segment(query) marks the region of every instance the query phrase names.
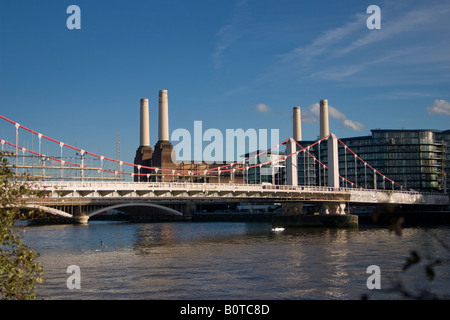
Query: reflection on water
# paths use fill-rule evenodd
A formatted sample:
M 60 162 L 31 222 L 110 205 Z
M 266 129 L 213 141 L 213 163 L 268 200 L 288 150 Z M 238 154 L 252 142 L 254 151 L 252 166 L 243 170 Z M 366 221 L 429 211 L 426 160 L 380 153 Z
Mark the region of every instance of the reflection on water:
M 270 224 L 260 223 L 119 223 L 93 222 L 88 225 L 57 225 L 26 227 L 25 241 L 40 253 L 45 273 L 45 281 L 38 289 L 38 297 L 52 299 L 359 299 L 364 295 L 374 299 L 401 299 L 400 293 L 389 290 L 394 280 L 400 279 L 415 289 L 424 287 L 440 294 L 449 293 L 450 275 L 448 261 L 435 268 L 438 281 L 427 282 L 420 266 L 405 273 L 400 270 L 410 251 L 417 250 L 431 257 L 444 257 L 448 254 L 433 236 L 438 235 L 446 244 L 450 239 L 448 228 L 437 228 L 429 230 L 414 228 L 405 229 L 401 238 L 384 229 L 373 228 L 345 229 L 322 229 L 308 228 L 286 229 L 281 232 L 273 232 Z M 366 271 L 369 265 L 378 265 L 381 269 L 382 290 L 367 290 L 366 281 L 369 275 Z M 78 265 L 81 270 L 81 290 L 68 290 L 66 284 L 67 277 L 66 270 L 69 265 Z

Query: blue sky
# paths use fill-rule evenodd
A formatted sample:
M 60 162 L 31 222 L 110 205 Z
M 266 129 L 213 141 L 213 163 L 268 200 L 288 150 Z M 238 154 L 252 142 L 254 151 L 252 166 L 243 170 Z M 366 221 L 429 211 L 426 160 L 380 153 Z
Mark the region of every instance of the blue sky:
M 368 135 L 374 128 L 450 130 L 450 4 L 447 0 L 425 1 L 378 1 L 352 0 L 348 1 L 250 0 L 166 0 L 162 1 L 112 0 L 48 0 L 42 1 L 0 0 L 0 114 L 46 135 L 92 152 L 114 157 L 116 152 L 116 134 L 120 132 L 122 160 L 132 162 L 139 143 L 139 102 L 142 97 L 150 100 L 151 145 L 156 144 L 158 91 L 168 89 L 170 129 L 184 128 L 193 132 L 194 121 L 203 120 L 203 128 L 232 129 L 280 129 L 280 141 L 292 136 L 292 107 L 302 107 L 303 125 L 303 139 L 315 140 L 319 134 L 317 103 L 322 99 L 328 99 L 330 107 L 330 131 L 341 137 Z M 67 7 L 74 4 L 81 8 L 81 30 L 70 30 L 66 27 Z M 378 5 L 381 10 L 381 30 L 369 30 L 365 22 L 371 15 L 365 12 L 369 5 Z

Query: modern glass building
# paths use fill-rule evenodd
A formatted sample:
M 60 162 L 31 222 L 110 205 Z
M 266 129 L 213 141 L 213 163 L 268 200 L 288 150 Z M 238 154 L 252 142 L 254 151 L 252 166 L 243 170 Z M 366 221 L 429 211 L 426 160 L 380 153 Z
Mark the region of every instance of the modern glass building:
M 267 183 L 275 185 L 285 185 L 285 168 L 283 159 L 285 155 L 284 153 L 265 152 L 265 151 L 258 150 L 258 151 L 246 154 L 244 156 L 249 159 L 245 165 L 248 169 L 244 170 L 244 183 L 249 184 L 260 184 Z
M 449 183 L 446 178 L 450 172 L 450 154 L 446 153 L 450 145 L 450 130 L 445 131 L 429 130 L 392 130 L 376 129 L 371 131 L 373 135 L 340 139 L 342 143 L 339 143 L 339 172 L 341 176 L 340 185 L 344 187 L 355 187 L 385 189 L 410 189 L 428 192 L 443 192 L 446 187 L 449 191 Z M 327 148 L 327 142 L 322 142 L 298 154 L 298 175 L 299 185 L 325 186 L 327 179 L 327 171 L 322 164 L 326 165 L 328 161 Z M 312 144 L 316 141 L 298 141 L 302 148 Z M 383 175 L 394 181 L 394 183 L 383 178 Z M 378 173 L 374 172 L 368 165 L 376 169 Z M 364 162 L 355 157 L 355 152 Z M 316 158 L 309 157 L 308 153 Z
M 343 143 L 338 143 L 340 183 L 341 187 L 377 189 L 414 190 L 425 192 L 447 192 L 450 188 L 450 156 L 450 130 L 443 131 L 433 130 L 409 130 L 373 129 L 371 135 L 339 139 Z M 308 186 L 326 186 L 328 177 L 326 166 L 328 162 L 328 155 L 327 140 L 320 143 L 313 141 L 298 141 L 298 150 L 305 147 L 298 155 L 297 167 L 298 173 L 298 184 Z M 267 161 L 280 159 L 284 154 L 269 154 L 264 154 L 264 159 L 256 159 L 246 165 L 251 167 L 245 172 L 244 183 L 254 184 L 269 183 L 279 185 L 286 184 L 286 170 L 284 161 L 275 161 L 273 165 L 254 166 L 256 164 L 267 163 Z M 355 152 L 363 161 L 354 156 Z M 255 154 L 246 154 L 247 157 Z M 311 148 L 305 148 L 313 144 Z M 376 173 L 370 167 L 378 171 Z
M 445 162 L 445 168 L 443 180 L 445 181 L 446 191 L 449 192 L 450 190 L 450 130 L 445 130 L 447 131 L 438 132 L 436 135 L 438 140 L 443 141 L 445 150 L 444 154 Z

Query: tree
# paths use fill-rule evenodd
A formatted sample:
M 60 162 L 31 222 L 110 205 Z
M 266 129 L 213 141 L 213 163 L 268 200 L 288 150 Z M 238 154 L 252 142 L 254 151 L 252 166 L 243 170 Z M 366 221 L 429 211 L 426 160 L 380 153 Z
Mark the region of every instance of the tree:
M 0 262 L 0 299 L 17 300 L 27 300 L 36 298 L 35 290 L 37 283 L 42 282 L 43 267 L 37 261 L 38 253 L 25 245 L 22 238 L 23 234 L 17 229 L 17 222 L 28 217 L 30 213 L 24 213 L 22 209 L 20 198 L 25 195 L 38 195 L 30 188 L 30 184 L 28 179 L 23 180 L 15 179 L 14 174 L 10 168 L 4 153 L 0 153 Z

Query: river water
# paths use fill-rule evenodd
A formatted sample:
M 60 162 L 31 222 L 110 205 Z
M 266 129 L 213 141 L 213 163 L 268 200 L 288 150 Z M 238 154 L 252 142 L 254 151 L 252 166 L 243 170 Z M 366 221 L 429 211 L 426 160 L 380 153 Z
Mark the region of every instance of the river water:
M 304 299 L 326 300 L 337 299 L 405 299 L 398 291 L 392 289 L 394 283 L 400 281 L 412 292 L 425 291 L 448 297 L 450 293 L 450 268 L 449 253 L 439 241 L 450 244 L 450 227 L 404 228 L 401 237 L 384 228 L 361 226 L 355 229 L 299 228 L 274 231 L 269 223 L 184 222 L 154 223 L 104 222 L 91 222 L 87 225 L 47 225 L 23 227 L 25 243 L 38 252 L 44 269 L 44 282 L 38 286 L 37 295 L 39 299 L 57 300 L 62 299 L 138 299 L 191 300 L 214 299 L 228 300 L 254 299 L 258 300 L 269 299 L 281 300 Z M 378 266 L 381 289 L 369 289 L 366 282 L 372 273 L 367 273 L 367 268 L 372 265 Z M 67 272 L 67 267 L 78 265 L 80 289 L 68 289 L 67 280 L 72 274 Z M 401 270 L 411 250 L 416 250 L 422 258 L 421 262 L 406 271 Z M 424 269 L 426 264 L 439 257 L 443 262 L 434 268 L 436 278 L 432 281 L 427 280 Z

